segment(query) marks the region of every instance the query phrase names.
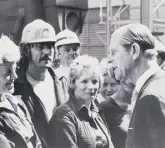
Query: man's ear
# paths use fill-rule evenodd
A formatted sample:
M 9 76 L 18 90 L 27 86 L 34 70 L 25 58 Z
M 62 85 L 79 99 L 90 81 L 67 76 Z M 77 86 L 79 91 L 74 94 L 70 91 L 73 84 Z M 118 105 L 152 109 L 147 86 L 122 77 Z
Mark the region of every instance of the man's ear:
M 137 43 L 133 43 L 131 47 L 131 51 L 130 51 L 133 57 L 133 59 L 134 61 L 138 59 L 140 55 L 140 47 Z

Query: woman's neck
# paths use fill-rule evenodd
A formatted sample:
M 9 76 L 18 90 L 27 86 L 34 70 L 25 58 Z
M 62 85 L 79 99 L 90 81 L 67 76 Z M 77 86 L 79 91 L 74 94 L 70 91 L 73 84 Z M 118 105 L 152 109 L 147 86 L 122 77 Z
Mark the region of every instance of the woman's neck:
M 77 105 L 79 109 L 80 108 L 83 106 L 86 106 L 86 108 L 90 109 L 91 104 L 91 100 L 85 101 L 80 98 L 77 98 L 74 94 L 72 95 L 74 100 L 76 104 L 76 107 Z

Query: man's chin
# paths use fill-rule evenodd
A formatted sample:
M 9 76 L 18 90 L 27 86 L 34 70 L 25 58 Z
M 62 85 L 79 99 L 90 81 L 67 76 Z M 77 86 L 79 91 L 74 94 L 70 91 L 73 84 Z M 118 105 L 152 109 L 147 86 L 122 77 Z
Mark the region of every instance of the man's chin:
M 119 81 L 122 79 L 123 79 L 122 73 L 120 71 L 116 70 L 115 70 L 114 74 L 115 72 L 115 79 Z
M 67 63 L 67 65 L 69 65 L 75 60 L 69 60 Z
M 117 69 L 116 68 L 114 72 L 115 76 L 115 79 L 119 81 L 125 81 L 128 77 L 129 76 L 124 73 L 118 68 Z

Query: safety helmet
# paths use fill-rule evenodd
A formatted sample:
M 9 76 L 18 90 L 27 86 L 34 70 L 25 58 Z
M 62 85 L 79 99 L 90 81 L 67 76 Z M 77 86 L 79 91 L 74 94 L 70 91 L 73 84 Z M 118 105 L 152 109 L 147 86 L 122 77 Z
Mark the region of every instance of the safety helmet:
M 56 36 L 54 28 L 49 24 L 46 22 L 40 19 L 37 19 L 33 21 L 25 26 L 23 30 L 21 41 L 21 43 L 31 43 L 48 42 L 55 42 L 56 39 L 55 38 Z
M 66 29 L 62 31 L 56 35 L 56 41 L 55 46 L 57 47 L 61 45 L 72 44 L 72 43 L 76 43 L 80 44 L 80 42 L 78 36 L 73 31 Z

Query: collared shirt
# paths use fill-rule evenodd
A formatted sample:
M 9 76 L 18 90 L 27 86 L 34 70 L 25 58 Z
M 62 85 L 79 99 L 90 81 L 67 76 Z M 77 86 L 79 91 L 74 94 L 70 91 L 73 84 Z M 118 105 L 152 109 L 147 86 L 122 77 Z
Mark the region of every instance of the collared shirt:
M 85 105 L 81 104 L 76 98 L 74 100 L 73 98 L 71 102 L 74 108 L 76 113 L 81 119 L 86 121 L 89 122 L 90 126 L 91 126 L 91 130 L 90 131 L 93 138 L 94 136 L 94 138 L 96 142 L 96 147 L 101 147 L 103 148 L 108 146 L 108 140 L 106 136 L 100 127 L 101 126 L 105 126 L 97 119 L 98 117 L 99 110 L 98 108 L 93 101 L 91 103 L 89 108 L 88 109 Z
M 88 122 L 89 122 L 89 123 L 91 127 L 91 131 L 90 129 L 91 134 L 94 138 L 96 142 L 96 147 L 103 147 L 101 148 L 107 147 L 108 144 L 108 140 L 106 136 L 100 127 L 101 126 L 105 126 L 97 119 L 98 117 L 99 110 L 98 108 L 93 101 L 91 103 L 89 108 L 88 108 L 84 105 L 82 104 L 78 101 L 73 100 L 72 102 L 71 100 L 71 103 L 73 106 L 77 115 L 79 116 L 79 118 Z
M 101 94 L 100 92 L 97 97 L 97 100 L 98 104 L 99 104 L 106 100 Z
M 138 95 L 145 82 L 147 81 L 147 79 L 159 70 L 160 70 L 160 67 L 159 66 L 155 66 L 151 68 L 150 68 L 143 73 L 139 78 L 136 83 L 135 89 L 134 90 L 132 94 L 131 103 L 131 107 L 130 105 L 132 112 L 134 108 L 137 100 Z
M 77 147 L 82 148 L 86 147 L 87 148 L 94 148 L 98 147 L 105 148 L 113 148 L 113 146 L 111 142 L 109 133 L 106 126 L 105 125 L 99 114 L 98 115 L 99 110 L 96 105 L 92 102 L 89 108 L 88 108 L 80 102 L 75 99 L 77 98 L 71 98 L 68 102 L 59 107 L 55 112 L 55 113 L 50 122 L 50 140 L 52 136 L 53 138 L 50 142 L 52 146 L 56 146 L 58 148 Z
M 151 68 L 150 68 L 143 73 L 139 78 L 136 83 L 136 85 L 135 89 L 137 92 L 138 94 L 140 91 L 140 90 L 149 77 L 156 73 L 159 69 L 160 71 L 160 67 L 156 66 Z
M 82 103 L 82 102 L 75 98 L 73 98 L 69 100 L 68 103 L 72 108 L 74 112 L 75 112 L 78 117 L 79 115 L 79 113 L 82 112 L 82 109 L 84 112 L 84 108 L 87 108 L 85 110 L 87 110 L 87 112 L 85 111 L 88 115 L 90 118 L 91 116 L 91 112 L 99 113 L 99 109 L 98 108 L 93 101 L 91 103 L 89 109 L 85 106 L 86 105 Z
M 70 69 L 71 68 L 67 67 L 60 65 L 61 66 L 56 69 L 54 69 L 54 71 L 56 75 L 60 80 L 61 77 L 65 77 L 67 80 L 69 75 Z

